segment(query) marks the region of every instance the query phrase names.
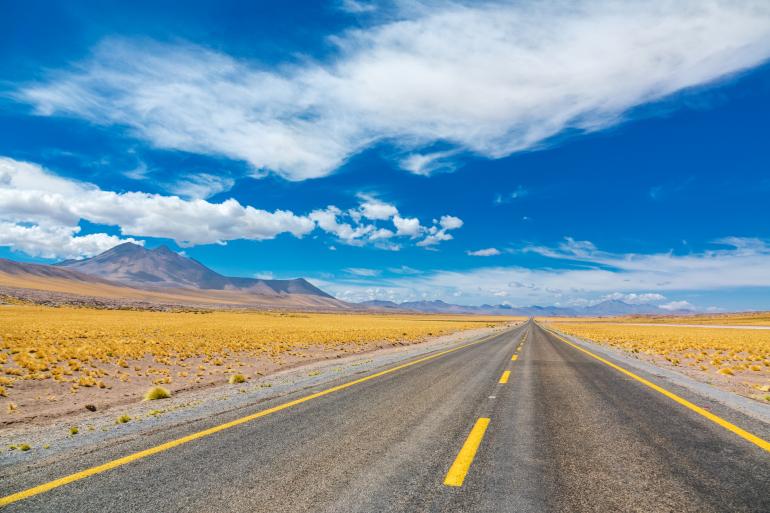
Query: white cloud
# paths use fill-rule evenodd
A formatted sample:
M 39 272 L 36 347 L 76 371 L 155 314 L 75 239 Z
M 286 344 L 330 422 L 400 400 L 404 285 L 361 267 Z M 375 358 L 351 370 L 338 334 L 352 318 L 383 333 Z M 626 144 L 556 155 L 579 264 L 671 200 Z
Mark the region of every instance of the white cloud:
M 43 226 L 39 225 L 27 226 L 4 222 L 0 222 L 0 246 L 6 246 L 33 256 L 52 259 L 67 259 L 93 256 L 124 242 L 144 243 L 132 238 L 122 238 L 101 233 L 78 236 L 79 227 L 53 226 Z
M 72 115 L 100 124 L 121 124 L 154 146 L 228 157 L 249 162 L 258 176 L 268 169 L 296 181 L 329 174 L 350 156 L 379 141 L 389 140 L 407 156 L 402 165 L 415 173 L 429 173 L 436 155 L 424 152 L 439 141 L 459 151 L 495 158 L 541 146 L 551 137 L 567 130 L 591 132 L 619 123 L 630 109 L 693 87 L 708 84 L 763 63 L 770 55 L 770 5 L 764 0 L 659 0 L 616 2 L 580 0 L 568 4 L 555 0 L 544 2 L 398 2 L 394 13 L 367 27 L 352 29 L 328 39 L 338 48 L 322 63 L 307 56 L 271 69 L 198 46 L 112 39 L 102 42 L 88 59 L 49 75 L 43 82 L 22 85 L 14 98 L 32 105 L 40 115 Z M 349 10 L 367 10 L 371 3 L 343 0 Z
M 501 253 L 498 249 L 494 248 L 488 248 L 472 251 L 467 251 L 467 254 L 471 256 L 479 256 L 483 257 L 494 256 L 500 255 Z
M 696 309 L 692 304 L 687 301 L 675 301 L 668 303 L 659 305 L 660 308 L 665 310 L 674 311 L 682 310 L 691 311 Z
M 452 230 L 457 229 L 463 226 L 463 221 L 459 218 L 454 216 L 448 215 L 443 215 L 440 220 L 440 226 L 445 230 Z
M 401 236 L 418 237 L 421 233 L 423 229 L 418 218 L 403 218 L 397 214 L 393 219 L 393 223 L 397 230 L 397 234 Z
M 375 2 L 371 1 L 353 0 L 339 0 L 338 4 L 340 9 L 346 12 L 354 14 L 368 13 L 377 10 L 377 6 Z
M 191 175 L 178 180 L 171 184 L 166 186 L 167 190 L 183 197 L 197 199 L 205 199 L 219 193 L 229 191 L 235 182 L 232 178 L 204 173 Z
M 425 176 L 429 176 L 437 172 L 444 171 L 454 171 L 457 166 L 453 159 L 457 154 L 457 151 L 441 151 L 443 152 L 421 153 L 415 153 L 408 155 L 399 161 L 399 167 L 417 175 Z
M 364 201 L 359 208 L 361 215 L 371 220 L 387 220 L 398 214 L 398 210 L 394 205 L 388 204 L 366 195 L 361 195 L 361 197 Z
M 348 268 L 344 270 L 350 274 L 358 276 L 371 277 L 377 276 L 381 274 L 381 271 L 375 269 L 361 268 Z
M 616 292 L 602 296 L 601 301 L 612 300 L 621 301 L 630 304 L 645 304 L 663 301 L 667 298 L 664 295 L 656 293 L 622 293 Z
M 669 253 L 635 254 L 616 254 L 602 251 L 587 241 L 568 240 L 556 248 L 537 248 L 540 252 L 561 261 L 560 265 L 534 269 L 516 266 L 502 267 L 483 267 L 461 271 L 434 271 L 415 276 L 400 276 L 387 279 L 377 278 L 377 289 L 387 292 L 387 297 L 409 300 L 424 294 L 429 297 L 467 304 L 491 303 L 504 294 L 508 302 L 516 305 L 555 304 L 587 305 L 614 298 L 631 303 L 657 304 L 679 293 L 761 288 L 770 288 L 770 242 L 732 237 L 719 240 L 717 244 L 728 247 L 683 255 Z M 345 283 L 331 283 L 328 288 L 333 292 L 346 289 L 349 298 L 366 296 L 370 287 Z M 678 310 L 687 306 L 672 298 L 666 305 L 675 305 Z M 571 260 L 579 263 L 579 267 L 569 266 Z
M 398 237 L 418 238 L 425 230 L 444 231 L 434 226 L 424 229 L 417 218 L 402 219 L 394 206 L 367 197 L 359 207 L 345 212 L 334 206 L 316 210 L 307 215 L 300 215 L 284 210 L 268 211 L 241 204 L 232 198 L 220 203 L 138 192 L 117 193 L 103 190 L 93 185 L 59 177 L 34 164 L 0 157 L 0 222 L 4 222 L 5 244 L 32 254 L 50 253 L 50 247 L 39 243 L 41 233 L 57 233 L 55 240 L 61 241 L 64 233 L 70 234 L 69 249 L 61 249 L 69 255 L 76 248 L 82 248 L 81 256 L 91 252 L 91 248 L 102 248 L 111 241 L 115 244 L 125 240 L 102 234 L 74 237 L 81 219 L 99 225 L 118 226 L 122 235 L 169 238 L 182 245 L 221 243 L 236 239 L 265 240 L 287 233 L 299 238 L 318 228 L 351 245 L 373 244 L 384 249 L 397 250 L 400 246 L 387 240 Z M 440 224 L 462 225 L 462 221 L 452 216 L 442 216 Z M 392 222 L 397 232 L 377 224 L 372 220 Z M 32 248 L 33 241 L 38 241 L 39 250 Z M 11 225 L 20 227 L 11 231 Z

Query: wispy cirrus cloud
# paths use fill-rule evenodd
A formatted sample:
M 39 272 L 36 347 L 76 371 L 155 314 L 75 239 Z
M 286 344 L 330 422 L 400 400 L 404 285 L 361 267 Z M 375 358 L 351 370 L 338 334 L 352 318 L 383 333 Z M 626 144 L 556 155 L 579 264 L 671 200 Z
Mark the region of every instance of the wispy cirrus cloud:
M 770 57 L 770 6 L 764 0 L 664 0 L 613 2 L 596 0 L 529 2 L 396 2 L 386 18 L 372 16 L 369 26 L 347 30 L 328 39 L 337 50 L 322 62 L 307 56 L 271 67 L 191 44 L 168 44 L 143 40 L 115 39 L 102 41 L 89 58 L 49 74 L 42 82 L 23 84 L 12 96 L 33 106 L 38 115 L 73 115 L 102 125 L 120 125 L 153 146 L 227 157 L 250 163 L 256 176 L 269 170 L 293 181 L 328 175 L 351 156 L 380 141 L 388 141 L 403 152 L 402 165 L 411 172 L 427 175 L 446 164 L 449 156 L 427 150 L 440 142 L 455 150 L 495 159 L 539 146 L 562 132 L 592 132 L 620 123 L 633 107 L 663 99 L 686 89 L 711 83 L 760 64 Z M 347 0 L 339 4 L 351 11 L 370 11 L 371 3 Z

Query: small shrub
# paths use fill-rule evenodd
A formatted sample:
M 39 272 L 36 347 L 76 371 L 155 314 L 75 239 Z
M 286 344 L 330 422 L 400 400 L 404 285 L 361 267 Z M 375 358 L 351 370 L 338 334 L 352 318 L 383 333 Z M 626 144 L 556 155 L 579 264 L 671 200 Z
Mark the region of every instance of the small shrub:
M 729 368 L 724 368 L 720 369 L 717 371 L 719 374 L 732 376 L 735 374 L 734 373 L 732 369 L 728 367 Z
M 84 407 L 89 411 L 94 412 L 98 409 L 97 408 L 95 405 L 91 404 L 88 404 Z
M 116 419 L 116 423 L 118 424 L 122 424 L 130 422 L 131 418 L 130 416 L 126 415 L 122 415 Z
M 71 435 L 75 435 L 79 433 L 79 428 L 76 426 L 72 426 L 70 429 L 70 433 Z
M 240 374 L 235 374 L 231 375 L 228 381 L 231 384 L 238 384 L 243 383 L 246 381 L 246 377 L 244 375 Z
M 32 447 L 28 444 L 25 443 L 18 445 L 18 449 L 22 451 L 29 451 L 31 448 Z
M 148 401 L 169 398 L 171 397 L 171 392 L 163 387 L 157 386 L 147 391 L 144 396 L 144 400 Z

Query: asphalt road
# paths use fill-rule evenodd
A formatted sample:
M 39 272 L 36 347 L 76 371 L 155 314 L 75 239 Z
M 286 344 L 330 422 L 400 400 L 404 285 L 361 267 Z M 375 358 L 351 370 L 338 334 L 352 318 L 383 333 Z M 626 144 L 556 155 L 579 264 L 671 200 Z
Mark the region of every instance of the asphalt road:
M 583 512 L 713 512 L 770 512 L 770 452 L 558 339 L 531 322 L 486 341 L 426 360 L 306 401 L 216 433 L 8 504 L 3 511 L 92 512 L 423 512 Z M 0 483 L 0 495 L 4 496 L 126 455 L 126 445 L 99 448 L 73 460 L 54 462 L 44 468 L 19 469 L 15 476 Z M 769 426 L 681 389 L 668 389 L 766 440 Z M 205 425 L 184 426 L 146 436 L 132 450 L 145 449 L 233 419 L 218 418 Z M 253 407 L 256 411 L 313 393 L 308 390 Z M 459 470 L 462 486 L 445 485 L 449 469 Z M 485 431 L 474 428 L 479 419 L 489 419 Z M 474 453 L 469 434 L 473 429 L 479 449 Z M 498 383 L 506 370 L 511 371 L 506 383 Z M 526 342 L 516 350 L 525 333 Z

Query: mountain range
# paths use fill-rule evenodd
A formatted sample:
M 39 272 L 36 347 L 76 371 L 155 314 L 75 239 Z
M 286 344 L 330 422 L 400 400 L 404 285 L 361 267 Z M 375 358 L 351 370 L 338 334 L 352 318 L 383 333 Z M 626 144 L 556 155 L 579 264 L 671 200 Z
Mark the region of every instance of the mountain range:
M 330 298 L 334 298 L 302 278 L 286 280 L 269 280 L 252 278 L 230 277 L 219 274 L 194 259 L 183 256 L 163 246 L 150 250 L 136 244 L 128 242 L 119 245 L 92 258 L 63 261 L 54 266 L 70 270 L 139 288 L 167 289 L 172 288 L 188 288 L 206 290 L 227 290 L 242 291 L 262 295 L 303 294 Z
M 362 308 L 339 300 L 316 287 L 303 278 L 284 280 L 266 280 L 254 278 L 230 277 L 217 273 L 196 260 L 178 254 L 163 246 L 151 250 L 132 243 L 124 243 L 91 258 L 65 261 L 52 265 L 24 263 L 0 258 L 0 292 L 44 303 L 105 304 L 109 306 L 154 305 L 182 305 L 212 307 L 246 307 L 323 310 L 358 309 Z
M 405 311 L 429 313 L 474 314 L 539 317 L 551 317 L 562 316 L 566 317 L 640 315 L 666 315 L 692 313 L 688 311 L 669 311 L 652 304 L 631 304 L 618 300 L 606 300 L 594 305 L 577 307 L 539 306 L 514 307 L 507 305 L 489 305 L 471 306 L 451 304 L 440 300 L 428 301 L 418 301 L 397 303 L 392 301 L 370 300 L 358 304 L 384 310 Z
M 46 303 L 106 304 L 110 306 L 153 305 L 184 305 L 210 307 L 309 309 L 314 310 L 348 310 L 412 312 L 446 314 L 468 314 L 522 316 L 603 316 L 690 313 L 669 311 L 650 304 L 631 304 L 616 300 L 604 301 L 594 305 L 578 307 L 540 306 L 515 307 L 504 305 L 469 306 L 452 304 L 439 300 L 396 303 L 389 301 L 376 300 L 353 304 L 339 300 L 303 279 L 274 280 L 226 276 L 216 272 L 198 261 L 175 252 L 163 245 L 152 250 L 130 242 L 121 244 L 91 258 L 68 260 L 52 265 L 24 263 L 0 258 L 0 292 Z

